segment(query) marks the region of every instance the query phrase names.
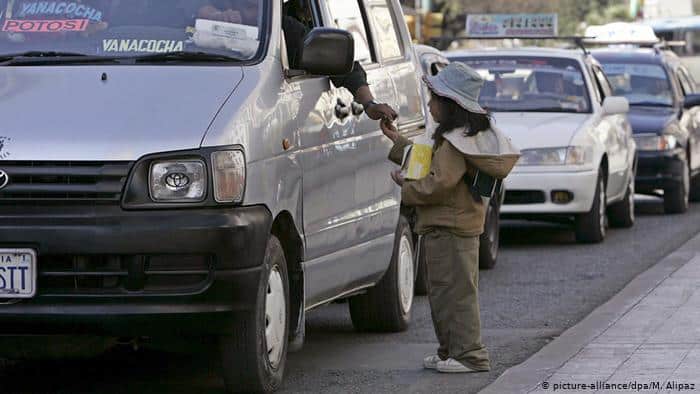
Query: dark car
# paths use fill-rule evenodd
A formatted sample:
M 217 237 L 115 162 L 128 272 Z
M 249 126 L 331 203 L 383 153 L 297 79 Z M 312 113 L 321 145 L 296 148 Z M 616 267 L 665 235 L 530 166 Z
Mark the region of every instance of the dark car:
M 592 51 L 594 55 L 602 65 L 614 89 L 614 94 L 627 97 L 630 104 L 629 118 L 637 145 L 639 159 L 636 180 L 636 192 L 643 194 L 663 196 L 665 213 L 682 213 L 687 210 L 689 200 L 700 201 L 700 119 L 700 95 L 696 94 L 696 85 L 691 75 L 675 54 L 668 50 L 635 48 L 626 49 L 610 48 Z

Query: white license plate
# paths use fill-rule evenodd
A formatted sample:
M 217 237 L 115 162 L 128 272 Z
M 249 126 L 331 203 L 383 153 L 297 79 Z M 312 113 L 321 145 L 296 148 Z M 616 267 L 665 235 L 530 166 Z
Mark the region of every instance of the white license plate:
M 0 298 L 33 298 L 36 292 L 36 279 L 37 275 L 36 264 L 36 251 L 29 249 L 0 249 Z

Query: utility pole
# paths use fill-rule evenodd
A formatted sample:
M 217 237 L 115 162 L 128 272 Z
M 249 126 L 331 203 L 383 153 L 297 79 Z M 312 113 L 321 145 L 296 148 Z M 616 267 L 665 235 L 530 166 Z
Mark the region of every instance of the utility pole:
M 422 0 L 415 0 L 414 4 L 415 16 L 415 36 L 417 43 L 422 43 L 422 26 L 421 19 L 423 14 L 422 11 Z

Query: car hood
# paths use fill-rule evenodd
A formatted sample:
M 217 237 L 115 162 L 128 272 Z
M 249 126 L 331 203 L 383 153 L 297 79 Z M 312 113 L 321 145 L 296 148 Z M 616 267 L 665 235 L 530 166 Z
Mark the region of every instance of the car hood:
M 217 113 L 244 76 L 240 67 L 143 66 L 121 66 L 99 67 L 89 66 L 53 67 L 0 67 L 0 137 L 4 142 L 0 156 L 1 160 L 92 161 L 135 160 L 146 154 L 197 148 Z
M 649 107 L 631 106 L 628 116 L 634 134 L 647 133 L 661 134 L 668 124 L 672 122 L 676 119 L 677 112 L 674 108 L 654 107 Z
M 590 118 L 591 114 L 553 113 L 521 112 L 502 112 L 494 114 L 495 123 L 513 142 L 521 150 L 551 147 L 564 147 L 569 145 L 573 137 L 585 122 Z

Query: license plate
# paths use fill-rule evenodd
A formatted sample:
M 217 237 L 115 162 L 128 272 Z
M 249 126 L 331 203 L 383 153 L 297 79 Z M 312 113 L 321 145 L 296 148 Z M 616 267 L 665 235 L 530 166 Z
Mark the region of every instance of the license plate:
M 36 292 L 36 279 L 37 275 L 36 268 L 36 251 L 29 249 L 0 249 L 0 298 L 33 298 Z

